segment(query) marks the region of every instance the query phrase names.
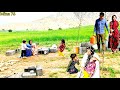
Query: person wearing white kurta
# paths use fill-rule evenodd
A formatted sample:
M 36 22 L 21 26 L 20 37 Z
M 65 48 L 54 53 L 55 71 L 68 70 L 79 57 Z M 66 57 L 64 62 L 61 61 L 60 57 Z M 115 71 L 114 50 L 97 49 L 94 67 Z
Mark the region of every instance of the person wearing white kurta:
M 93 57 L 95 57 L 97 59 L 95 63 L 96 63 L 96 66 L 95 71 L 92 77 L 90 78 L 100 78 L 100 62 L 99 64 L 100 59 L 98 55 L 95 53 L 94 52 Z M 86 53 L 85 53 L 82 59 L 81 63 L 81 67 L 84 68 L 88 58 L 88 54 Z M 78 74 L 77 78 L 79 78 L 81 74 L 81 70 Z M 81 77 L 82 77 L 82 76 L 81 75 Z

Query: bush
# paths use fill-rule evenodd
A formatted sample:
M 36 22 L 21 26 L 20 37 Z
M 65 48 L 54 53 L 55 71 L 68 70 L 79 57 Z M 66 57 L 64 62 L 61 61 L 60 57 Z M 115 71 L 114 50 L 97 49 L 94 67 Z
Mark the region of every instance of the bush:
M 8 29 L 8 32 L 12 32 L 11 28 L 9 31 Z
M 50 29 L 47 30 L 54 30 L 52 29 L 48 28 Z
M 59 28 L 59 30 L 62 30 L 62 28 Z

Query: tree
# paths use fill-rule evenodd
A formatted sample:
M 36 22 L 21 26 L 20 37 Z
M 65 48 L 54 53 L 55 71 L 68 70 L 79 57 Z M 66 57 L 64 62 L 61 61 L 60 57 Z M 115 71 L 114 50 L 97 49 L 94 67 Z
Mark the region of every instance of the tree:
M 74 12 L 74 15 L 78 18 L 79 22 L 78 27 L 79 29 L 78 30 L 77 43 L 75 44 L 78 44 L 79 40 L 79 34 L 80 28 L 82 23 L 83 17 L 86 13 L 87 12 Z

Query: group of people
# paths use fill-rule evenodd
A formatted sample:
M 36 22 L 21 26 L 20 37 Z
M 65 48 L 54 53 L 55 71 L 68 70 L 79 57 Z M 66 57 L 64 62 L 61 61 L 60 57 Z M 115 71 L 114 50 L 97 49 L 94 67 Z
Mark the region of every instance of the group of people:
M 20 58 L 27 57 L 34 55 L 36 55 L 36 44 L 31 42 L 33 41 L 31 40 L 30 39 L 28 44 L 26 44 L 26 40 L 24 40 L 22 41 L 21 50 L 21 54 Z
M 79 59 L 75 53 L 71 54 L 70 57 L 71 59 L 69 63 L 67 68 L 67 72 L 69 72 L 71 74 L 78 73 L 77 78 L 100 78 L 100 70 L 99 66 L 100 58 L 95 52 L 95 50 L 92 46 L 88 46 L 90 47 L 87 47 L 87 51 L 84 55 L 82 59 L 80 68 L 80 72 L 78 72 L 78 70 L 75 66 L 77 63 L 79 66 Z
M 110 30 L 108 29 L 108 25 L 106 19 L 104 17 L 104 13 L 102 12 L 101 11 L 99 19 L 97 19 L 95 23 L 94 34 L 96 34 L 97 44 L 99 53 L 100 51 L 100 41 L 101 39 L 102 46 L 102 50 L 105 51 L 105 33 L 104 35 L 105 31 L 105 27 L 104 29 L 105 26 L 109 34 L 108 45 L 108 47 L 109 49 L 110 47 L 113 54 L 118 51 L 117 50 L 119 44 L 120 38 L 120 34 L 118 29 L 119 23 L 117 20 L 117 16 L 115 15 L 112 16 L 112 21 L 110 23 Z
M 36 44 L 31 42 L 33 41 L 31 40 L 29 40 L 28 44 L 26 44 L 26 40 L 24 40 L 22 41 L 21 50 L 21 54 L 20 58 L 27 57 L 34 55 L 36 55 L 37 54 L 36 49 Z M 63 52 L 66 46 L 65 44 L 65 40 L 63 39 L 62 38 L 60 45 L 58 47 L 58 55 L 60 56 L 64 56 L 64 53 Z
M 75 53 L 74 53 L 70 55 L 71 61 L 70 61 L 68 66 L 67 68 L 67 72 L 71 73 L 69 74 L 78 73 L 78 78 L 100 78 L 100 69 L 99 65 L 100 61 L 100 57 L 95 53 L 95 49 L 91 46 L 89 46 L 88 48 L 87 46 L 87 51 L 84 55 L 81 62 L 80 72 L 78 72 L 78 70 L 75 66 L 77 63 L 79 66 L 79 59 Z M 109 37 L 108 48 L 111 48 L 113 54 L 114 53 L 117 51 L 117 48 L 119 44 L 119 39 L 120 37 L 118 28 L 119 24 L 117 20 L 117 16 L 115 15 L 112 16 L 112 21 L 110 23 L 110 30 L 108 29 L 108 25 L 106 20 L 104 18 L 104 13 L 102 12 L 101 11 L 100 16 L 95 22 L 94 30 L 94 34 L 96 34 L 97 44 L 98 50 L 100 53 L 100 43 L 102 43 L 102 50 L 105 51 L 105 33 L 104 35 L 105 31 L 104 28 L 105 26 L 109 34 Z M 32 44 L 32 40 L 31 39 L 27 45 L 25 40 L 23 40 L 22 47 L 21 57 L 35 55 L 35 50 L 36 46 Z M 59 56 L 64 56 L 63 51 L 64 51 L 66 46 L 65 44 L 65 40 L 63 39 L 62 38 L 60 45 L 58 47 L 58 52 Z
M 100 78 L 100 66 L 99 68 L 100 64 L 99 65 L 100 61 L 100 57 L 95 53 L 95 49 L 91 46 L 89 46 L 88 48 L 87 46 L 87 51 L 84 55 L 82 59 L 81 64 L 80 72 L 78 72 L 78 70 L 75 66 L 77 63 L 79 66 L 79 60 L 76 54 L 72 54 L 70 55 L 71 61 L 70 61 L 68 66 L 67 68 L 67 72 L 71 73 L 69 74 L 78 73 L 77 77 L 80 78 Z M 101 52 L 100 45 L 101 42 L 102 44 L 102 51 L 104 52 L 106 47 L 105 46 L 105 28 L 104 28 L 105 26 L 107 30 L 109 35 L 108 40 L 108 48 L 111 48 L 112 53 L 115 54 L 113 53 L 117 52 L 118 47 L 120 39 L 120 33 L 118 29 L 119 23 L 117 20 L 117 16 L 115 15 L 112 16 L 112 21 L 110 23 L 110 30 L 108 29 L 108 25 L 106 20 L 104 18 L 104 13 L 102 12 L 101 11 L 100 16 L 95 22 L 94 30 L 94 34 L 96 34 L 96 38 L 97 42 L 98 51 Z

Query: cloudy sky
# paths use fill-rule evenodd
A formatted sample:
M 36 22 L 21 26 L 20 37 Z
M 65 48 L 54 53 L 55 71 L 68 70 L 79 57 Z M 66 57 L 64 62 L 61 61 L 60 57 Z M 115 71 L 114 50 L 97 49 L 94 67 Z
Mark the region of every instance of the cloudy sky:
M 1 13 L 2 13 L 4 12 L 0 12 L 0 19 L 0 24 L 12 23 L 19 22 L 28 22 L 42 18 L 50 15 L 56 15 L 57 12 L 14 12 L 17 14 L 14 16 L 3 16 Z M 9 11 L 8 13 L 10 13 Z M 7 12 L 6 11 L 6 13 L 7 13 Z

